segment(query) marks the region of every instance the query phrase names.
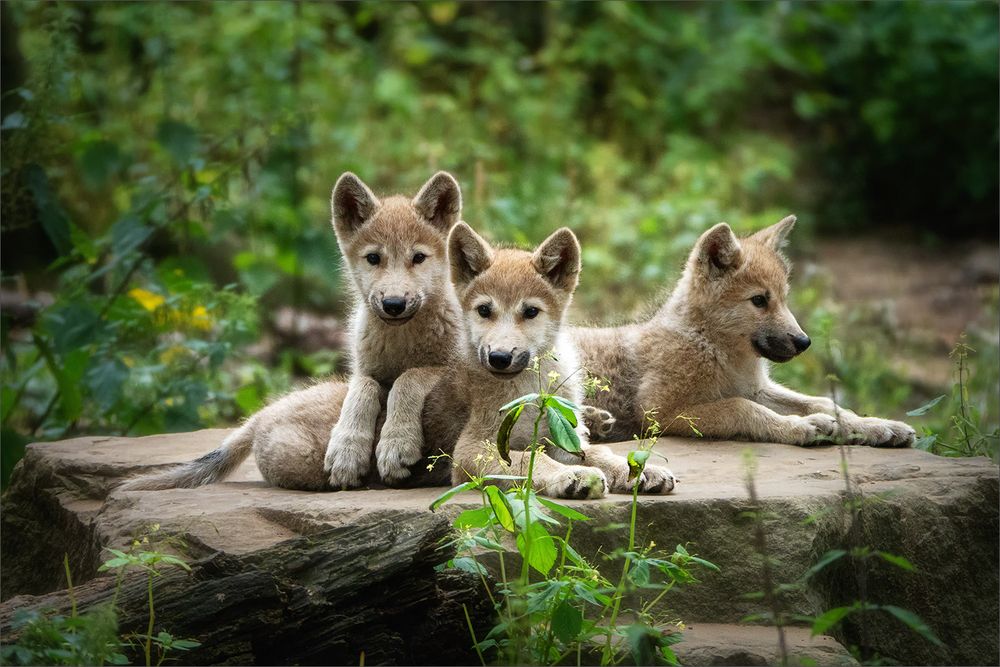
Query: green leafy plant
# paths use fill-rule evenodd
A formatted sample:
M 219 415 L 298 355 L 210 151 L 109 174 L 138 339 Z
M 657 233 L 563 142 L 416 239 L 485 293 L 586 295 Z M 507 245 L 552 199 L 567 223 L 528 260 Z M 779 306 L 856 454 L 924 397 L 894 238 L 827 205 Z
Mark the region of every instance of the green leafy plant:
M 200 642 L 190 639 L 180 639 L 163 630 L 154 635 L 155 621 L 156 620 L 153 585 L 155 578 L 161 576 L 163 567 L 174 567 L 190 571 L 190 567 L 182 558 L 157 551 L 149 550 L 144 546 L 150 543 L 149 535 L 159 532 L 159 524 L 153 524 L 148 533 L 134 540 L 127 551 L 110 548 L 106 548 L 111 557 L 99 567 L 99 571 L 118 571 L 118 577 L 114 597 L 116 602 L 126 570 L 136 569 L 146 573 L 147 583 L 148 625 L 145 633 L 131 633 L 126 639 L 141 646 L 147 667 L 153 665 L 155 647 L 156 666 L 161 665 L 172 651 L 186 651 L 200 646 Z
M 67 554 L 64 558 L 64 567 L 67 579 L 67 588 L 71 603 L 71 612 L 69 616 L 59 614 L 47 615 L 34 610 L 20 610 L 14 614 L 12 629 L 19 634 L 16 643 L 0 647 L 0 663 L 16 665 L 121 665 L 129 663 L 122 651 L 122 644 L 118 634 L 118 619 L 113 604 L 99 605 L 82 614 L 78 613 Z
M 677 663 L 671 646 L 680 640 L 680 632 L 662 630 L 656 607 L 674 586 L 696 582 L 692 567 L 718 568 L 679 545 L 670 554 L 655 550 L 655 543 L 639 544 L 636 532 L 639 480 L 648 461 L 658 428 L 650 429 L 654 435 L 629 454 L 630 480 L 634 480 L 627 544 L 605 555 L 610 562 L 622 561 L 617 583 L 611 582 L 571 545 L 574 523 L 590 521 L 590 517 L 572 507 L 538 495 L 532 488 L 535 457 L 545 446 L 539 440 L 539 425 L 546 418 L 551 438 L 545 443 L 572 453 L 582 452 L 576 431 L 578 406 L 557 395 L 559 377 L 550 375 L 547 385 L 514 401 L 499 409 L 504 415 L 497 437 L 495 455 L 509 462 L 510 431 L 524 414 L 535 411 L 527 475 L 478 475 L 470 471 L 470 480 L 443 493 L 430 506 L 435 510 L 462 492 L 478 492 L 482 506 L 461 512 L 454 521 L 456 556 L 445 565 L 476 573 L 498 615 L 498 623 L 483 639 L 472 638 L 481 661 L 486 665 L 488 652 L 502 664 L 559 664 L 567 660 L 615 665 L 629 655 L 643 664 Z M 499 566 L 499 580 L 494 589 L 479 554 L 493 554 Z M 511 541 L 522 559 L 518 573 L 509 571 L 506 553 Z M 623 609 L 626 600 L 635 592 L 652 594 L 636 608 Z M 497 483 L 510 487 L 506 492 Z
M 1000 426 L 988 427 L 983 418 L 984 406 L 970 396 L 970 376 L 971 372 L 970 357 L 977 351 L 967 344 L 964 333 L 950 354 L 954 362 L 955 380 L 951 395 L 943 394 L 906 414 L 912 417 L 920 417 L 932 411 L 949 398 L 945 410 L 949 416 L 950 428 L 947 433 L 934 431 L 925 427 L 923 436 L 913 445 L 917 448 L 944 456 L 988 456 L 996 462 L 1000 456 Z

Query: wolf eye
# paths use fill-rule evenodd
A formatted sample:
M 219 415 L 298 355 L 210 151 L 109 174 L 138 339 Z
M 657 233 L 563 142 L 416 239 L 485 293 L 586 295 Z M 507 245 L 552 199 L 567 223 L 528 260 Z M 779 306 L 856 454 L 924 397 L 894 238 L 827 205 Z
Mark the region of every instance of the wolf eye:
M 423 262 L 427 257 L 424 253 L 416 253 L 412 260 L 413 264 L 419 264 Z
M 379 264 L 381 259 L 379 253 L 368 253 L 365 258 L 369 264 L 374 266 Z
M 529 306 L 524 309 L 523 314 L 524 319 L 533 319 L 541 312 L 538 308 L 533 306 Z
M 490 317 L 492 313 L 490 306 L 486 304 L 481 304 L 483 305 L 478 306 L 476 310 L 481 317 L 486 318 Z
M 753 305 L 758 308 L 766 308 L 768 304 L 767 296 L 761 295 L 754 295 L 750 300 Z

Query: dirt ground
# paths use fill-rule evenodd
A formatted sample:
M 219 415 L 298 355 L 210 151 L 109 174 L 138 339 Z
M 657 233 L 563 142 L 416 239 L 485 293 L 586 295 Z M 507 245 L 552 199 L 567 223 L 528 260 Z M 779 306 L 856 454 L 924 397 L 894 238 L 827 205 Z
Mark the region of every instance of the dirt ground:
M 865 312 L 889 329 L 897 332 L 900 346 L 889 355 L 900 362 L 914 379 L 930 384 L 946 384 L 950 380 L 951 364 L 947 355 L 964 331 L 977 331 L 994 338 L 999 336 L 996 306 L 1000 280 L 1000 247 L 981 241 L 966 241 L 949 248 L 927 246 L 890 237 L 819 238 L 797 266 L 804 274 L 816 273 L 829 285 L 836 300 L 852 310 Z

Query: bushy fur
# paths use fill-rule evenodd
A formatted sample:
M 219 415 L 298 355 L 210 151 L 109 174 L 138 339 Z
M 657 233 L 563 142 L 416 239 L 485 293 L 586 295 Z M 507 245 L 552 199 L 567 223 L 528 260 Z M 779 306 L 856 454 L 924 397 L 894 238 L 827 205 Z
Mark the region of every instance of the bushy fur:
M 614 328 L 576 328 L 572 333 L 587 369 L 610 380 L 611 392 L 602 392 L 591 402 L 618 417 L 609 439 L 624 439 L 642 431 L 644 410 L 654 410 L 665 434 L 693 435 L 687 416 L 705 437 L 807 444 L 827 436 L 842 437 L 854 444 L 904 446 L 913 442 L 914 429 L 902 422 L 859 416 L 825 398 L 799 394 L 769 379 L 769 360 L 786 362 L 808 347 L 809 341 L 787 306 L 789 267 L 780 250 L 795 221 L 793 216 L 742 240 L 723 222 L 702 234 L 689 257 L 682 277 L 663 307 L 647 322 Z

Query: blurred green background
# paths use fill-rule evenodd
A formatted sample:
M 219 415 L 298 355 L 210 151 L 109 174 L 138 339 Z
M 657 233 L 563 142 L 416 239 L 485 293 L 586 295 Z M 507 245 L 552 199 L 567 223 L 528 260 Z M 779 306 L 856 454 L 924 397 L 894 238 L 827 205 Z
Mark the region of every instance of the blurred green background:
M 834 393 L 851 408 L 896 418 L 944 395 L 910 420 L 924 430 L 920 446 L 945 454 L 995 453 L 997 438 L 998 8 L 996 2 L 622 3 L 43 3 L 11 1 L 2 8 L 2 444 L 4 480 L 27 442 L 96 433 L 136 435 L 233 423 L 305 378 L 343 370 L 343 321 L 348 301 L 329 220 L 329 191 L 340 172 L 352 169 L 379 192 L 413 192 L 438 168 L 454 173 L 464 188 L 465 219 L 496 239 L 532 244 L 560 225 L 578 231 L 586 264 L 573 315 L 578 321 L 613 322 L 641 315 L 674 279 L 697 234 L 721 219 L 748 233 L 793 212 L 800 217 L 790 250 L 796 261 L 794 308 L 816 343 L 806 356 L 774 370 L 778 377 L 813 392 Z

